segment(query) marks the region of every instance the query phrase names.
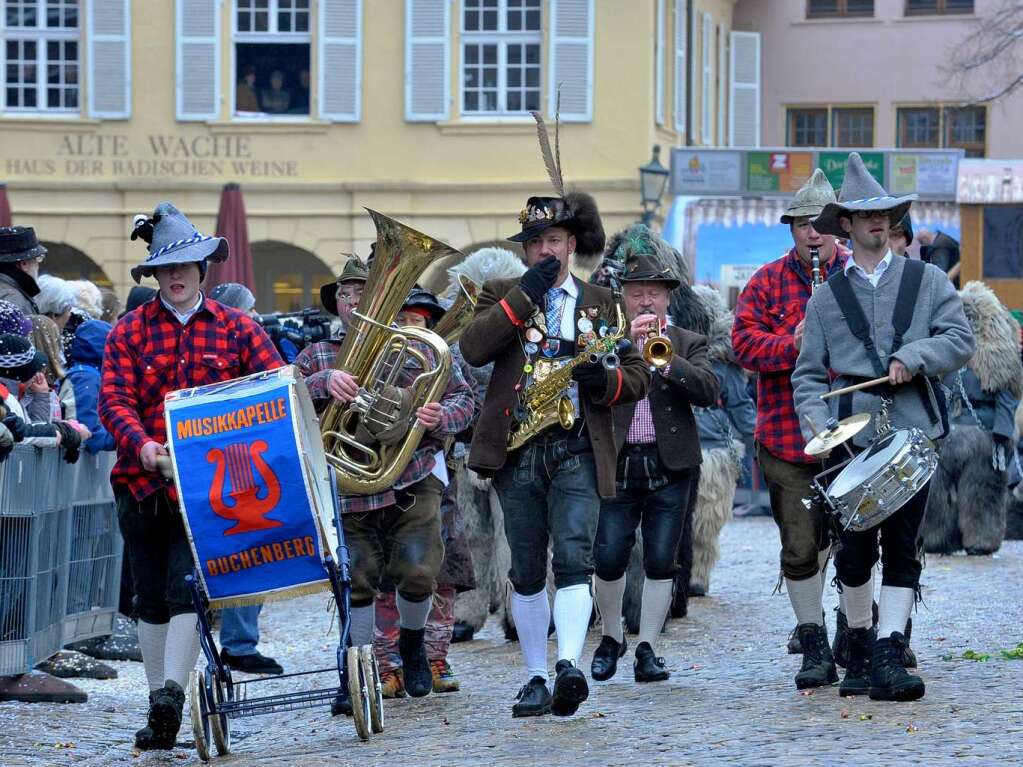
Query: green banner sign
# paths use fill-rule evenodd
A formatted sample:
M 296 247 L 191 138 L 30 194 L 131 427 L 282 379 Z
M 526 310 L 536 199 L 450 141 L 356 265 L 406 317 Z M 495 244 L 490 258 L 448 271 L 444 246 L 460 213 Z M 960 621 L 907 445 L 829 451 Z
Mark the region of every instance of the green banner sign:
M 820 152 L 818 156 L 819 166 L 837 191 L 841 188 L 844 178 L 845 166 L 850 152 Z M 885 153 L 876 152 L 861 152 L 860 154 L 865 166 L 872 176 L 884 187 L 885 183 Z

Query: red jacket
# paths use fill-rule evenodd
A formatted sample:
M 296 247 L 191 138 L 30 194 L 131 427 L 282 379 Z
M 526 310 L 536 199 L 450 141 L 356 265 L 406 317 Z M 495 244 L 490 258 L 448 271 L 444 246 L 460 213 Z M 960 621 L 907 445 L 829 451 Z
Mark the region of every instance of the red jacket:
M 732 341 L 738 363 L 745 368 L 757 373 L 757 412 L 755 438 L 771 454 L 783 460 L 799 463 L 807 463 L 817 460 L 803 453 L 805 443 L 794 407 L 790 376 L 795 366 L 798 354 L 793 335 L 798 324 L 804 319 L 806 305 L 812 293 L 812 277 L 810 269 L 801 263 L 794 247 L 782 257 L 761 267 L 749 281 L 738 298 L 732 332 Z M 836 245 L 835 256 L 822 269 L 824 279 L 842 268 L 850 253 L 845 248 Z

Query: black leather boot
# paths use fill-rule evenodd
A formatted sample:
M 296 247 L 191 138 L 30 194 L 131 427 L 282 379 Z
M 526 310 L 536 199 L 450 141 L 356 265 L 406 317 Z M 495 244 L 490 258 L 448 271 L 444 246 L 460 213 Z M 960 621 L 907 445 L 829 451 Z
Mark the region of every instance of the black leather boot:
M 657 657 L 649 643 L 642 642 L 637 645 L 635 654 L 634 671 L 634 678 L 637 683 L 653 682 L 667 680 L 671 673 L 667 670 L 664 658 Z
M 433 681 L 424 641 L 425 635 L 425 629 L 414 630 L 401 627 L 399 635 L 399 654 L 401 658 L 406 690 L 411 697 L 422 697 L 427 695 L 432 691 Z
M 903 653 L 902 664 L 904 668 L 917 668 L 917 658 L 910 645 L 912 630 L 912 618 L 907 619 L 905 634 L 905 645 Z
M 837 672 L 828 642 L 825 627 L 815 624 L 802 624 L 797 627 L 797 632 L 803 651 L 803 660 L 801 670 L 796 674 L 795 681 L 797 689 L 805 689 L 829 685 L 838 681 Z
M 185 694 L 181 686 L 171 680 L 166 680 L 164 687 L 150 693 L 150 705 L 147 726 L 136 733 L 136 747 L 143 750 L 162 749 L 173 749 L 180 728 Z
M 581 703 L 588 698 L 588 686 L 583 672 L 574 666 L 571 660 L 562 659 L 557 662 L 556 667 L 557 675 L 555 679 L 551 704 L 551 713 L 557 716 L 569 716 L 574 714 Z
M 879 638 L 875 641 L 871 659 L 870 683 L 870 698 L 874 700 L 909 701 L 916 700 L 923 697 L 925 693 L 924 681 L 918 676 L 909 674 L 902 665 L 906 644 L 904 636 L 898 632 L 892 632 L 891 637 Z
M 834 639 L 832 645 L 832 653 L 837 666 L 845 668 L 847 664 L 848 648 L 848 640 L 847 633 L 849 630 L 846 616 L 840 607 L 836 607 L 836 629 Z M 872 604 L 872 627 L 876 633 L 876 628 L 878 621 L 878 605 L 876 601 Z
M 870 662 L 874 639 L 874 630 L 870 628 L 861 628 L 851 629 L 846 627 L 845 649 L 846 653 L 845 675 L 839 687 L 839 694 L 843 697 L 868 694 L 870 690 Z
M 154 701 L 158 691 L 154 690 L 149 692 L 149 710 L 146 725 L 135 733 L 135 748 L 139 750 L 150 750 L 167 748 L 157 736 L 153 728 L 154 721 L 158 724 L 158 719 L 154 720 Z
M 533 676 L 528 683 L 521 688 L 516 697 L 517 701 L 512 708 L 512 714 L 514 718 L 545 715 L 551 713 L 551 705 L 552 699 L 545 679 L 540 676 Z
M 616 673 L 618 661 L 625 654 L 627 647 L 627 642 L 624 637 L 620 643 L 611 637 L 604 635 L 598 647 L 595 651 L 591 666 L 591 673 L 594 680 L 599 681 L 605 681 L 612 678 Z

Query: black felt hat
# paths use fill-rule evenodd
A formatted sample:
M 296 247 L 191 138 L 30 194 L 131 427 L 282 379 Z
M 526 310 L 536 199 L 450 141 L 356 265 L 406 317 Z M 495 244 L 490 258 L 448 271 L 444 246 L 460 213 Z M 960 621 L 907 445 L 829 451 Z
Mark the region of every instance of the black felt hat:
M 46 255 L 47 251 L 38 241 L 34 228 L 30 227 L 13 226 L 9 227 L 0 227 L 0 263 L 14 263 L 28 260 Z

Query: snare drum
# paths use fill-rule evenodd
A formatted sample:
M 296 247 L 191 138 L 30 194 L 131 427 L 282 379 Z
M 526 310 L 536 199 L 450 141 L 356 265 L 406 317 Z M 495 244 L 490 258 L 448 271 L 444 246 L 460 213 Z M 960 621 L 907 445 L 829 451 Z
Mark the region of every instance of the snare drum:
M 290 366 L 214 384 L 169 393 L 165 402 L 168 443 L 180 507 L 203 588 L 213 608 L 264 601 L 269 596 L 294 596 L 329 587 L 323 557 L 336 554 L 337 534 L 333 524 L 332 488 L 312 402 L 300 374 Z
M 938 459 L 934 445 L 921 430 L 913 428 L 891 431 L 883 436 L 849 462 L 828 486 L 826 494 L 831 506 L 840 517 L 844 528 L 859 531 L 868 530 L 878 525 L 909 501 L 930 479 L 937 467 Z

